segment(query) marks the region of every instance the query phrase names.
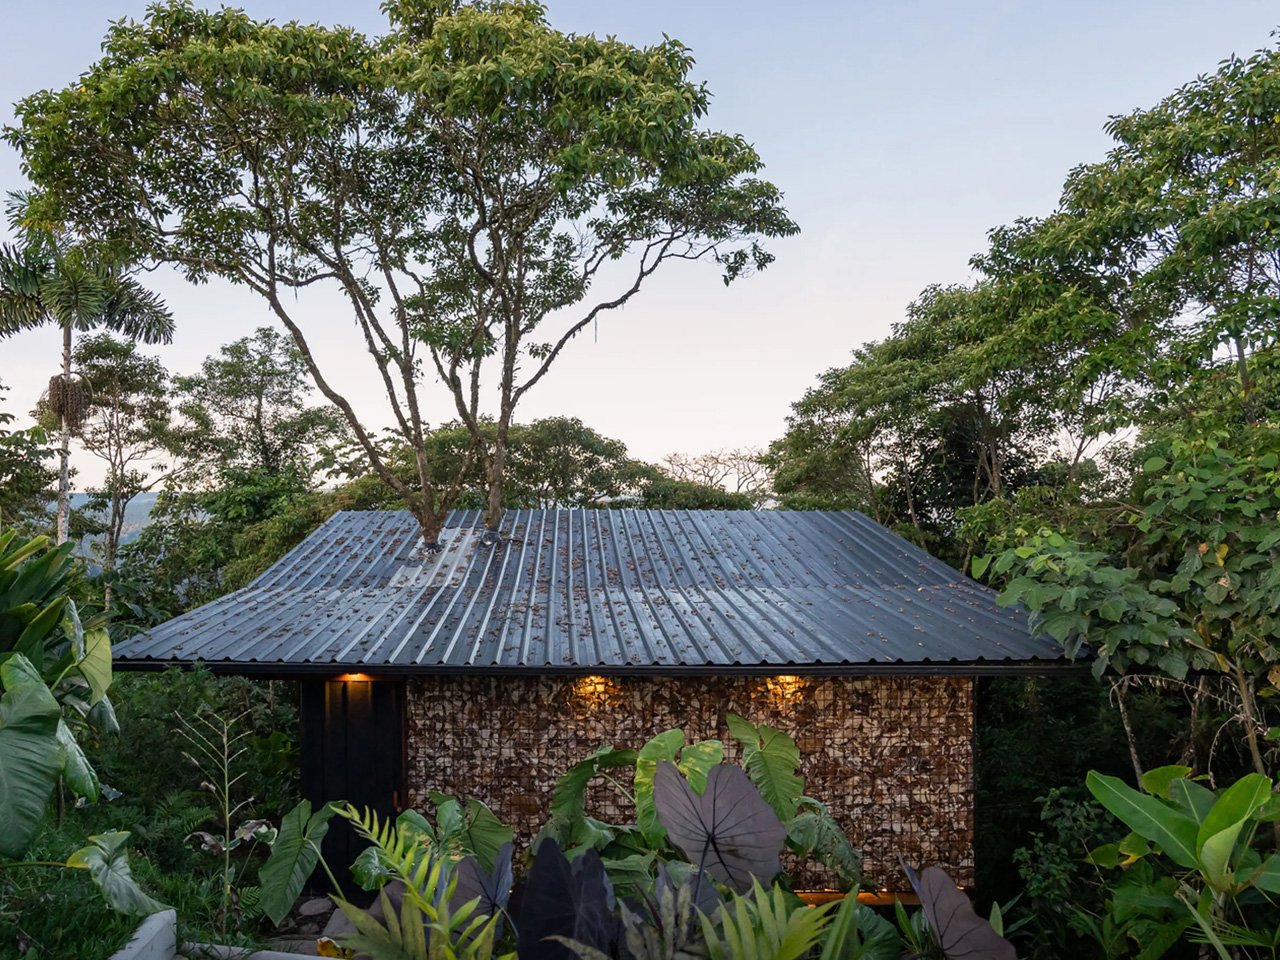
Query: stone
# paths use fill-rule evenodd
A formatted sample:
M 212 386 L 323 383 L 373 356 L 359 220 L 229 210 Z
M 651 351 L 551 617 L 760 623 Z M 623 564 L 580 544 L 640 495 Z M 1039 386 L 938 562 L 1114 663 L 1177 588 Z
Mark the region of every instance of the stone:
M 720 739 L 728 762 L 736 762 L 740 753 L 723 720 L 728 711 L 784 729 L 800 743 L 805 792 L 826 804 L 862 855 L 867 881 L 898 890 L 906 883 L 896 860 L 899 853 L 910 863 L 943 865 L 962 887 L 973 884 L 973 680 L 965 677 L 638 677 L 596 678 L 442 676 L 410 679 L 406 690 L 409 804 L 425 811 L 432 790 L 483 801 L 516 830 L 518 849 L 527 844 L 549 815 L 551 795 L 559 775 L 602 744 L 638 748 L 655 734 L 674 727 L 684 729 L 687 740 Z M 599 779 L 588 788 L 588 812 L 608 822 L 628 822 L 635 816 L 630 804 L 615 787 Z M 834 885 L 831 873 L 816 863 L 792 860 L 783 862 L 798 889 L 821 889 Z M 629 772 L 617 771 L 620 783 L 629 789 Z
M 313 898 L 304 902 L 298 907 L 297 912 L 300 916 L 307 917 L 314 917 L 330 913 L 334 910 L 334 905 L 330 899 L 321 897 L 323 898 Z

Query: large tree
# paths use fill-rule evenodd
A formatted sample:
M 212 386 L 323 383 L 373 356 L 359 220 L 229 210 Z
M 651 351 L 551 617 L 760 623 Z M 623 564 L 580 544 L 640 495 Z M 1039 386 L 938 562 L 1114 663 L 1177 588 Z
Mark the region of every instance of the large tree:
M 59 474 L 57 494 L 57 543 L 66 541 L 68 534 L 70 479 L 70 435 L 85 412 L 88 398 L 81 381 L 73 372 L 73 334 L 102 328 L 145 343 L 169 342 L 173 329 L 172 317 L 160 299 L 119 266 L 120 261 L 77 240 L 67 232 L 33 216 L 24 197 L 18 197 L 11 210 L 11 223 L 22 239 L 16 244 L 0 245 L 0 339 L 45 326 L 59 327 L 62 335 L 62 371 L 51 379 L 45 405 L 59 423 Z
M 1206 365 L 1230 356 L 1234 370 L 1217 366 L 1218 377 L 1230 376 L 1246 416 L 1257 419 L 1261 403 L 1251 358 L 1275 349 L 1280 340 L 1280 196 L 1274 170 L 1280 135 L 1280 47 L 1272 46 L 1248 58 L 1232 57 L 1151 107 L 1113 118 L 1106 127 L 1116 143 L 1102 161 L 1079 166 L 1068 176 L 1058 208 L 1046 218 L 1022 221 L 994 233 L 990 250 L 975 260 L 1011 305 L 1009 346 L 1035 356 L 1055 356 L 1081 397 L 1113 401 L 1098 404 L 1099 427 L 1116 427 L 1164 416 L 1175 406 L 1179 417 L 1191 415 L 1182 386 Z
M 630 301 L 663 262 L 714 259 L 728 282 L 771 261 L 760 240 L 795 232 L 773 185 L 756 177 L 762 161 L 745 139 L 702 127 L 710 95 L 689 77 L 693 58 L 675 39 L 647 47 L 554 30 L 538 4 L 509 0 L 465 4 L 446 0 L 388 0 L 390 32 L 370 40 L 346 28 L 264 23 L 229 8 L 211 14 L 177 2 L 153 6 L 144 22 L 117 22 L 106 37 L 103 58 L 67 89 L 37 93 L 18 106 L 19 125 L 8 132 L 50 209 L 132 257 L 176 265 L 195 281 L 220 276 L 260 294 L 292 336 L 321 392 L 342 411 L 373 471 L 405 501 L 432 546 L 475 460 L 485 464 L 490 529 L 500 522 L 507 448 L 516 407 L 578 333 Z M 413 476 L 401 476 L 311 349 L 318 332 L 294 301 L 298 290 L 326 284 L 342 293 L 386 398 L 395 438 L 413 455 Z M 443 483 L 429 462 L 427 375 L 444 383 L 452 411 L 470 432 L 465 462 Z
M 140 353 L 132 340 L 118 340 L 105 333 L 84 338 L 74 351 L 75 365 L 90 390 L 90 399 L 76 435 L 87 453 L 99 460 L 103 469 L 103 483 L 89 489 L 89 510 L 102 516 L 102 563 L 107 582 L 106 601 L 110 607 L 111 575 L 114 571 L 130 502 L 163 481 L 168 469 L 166 453 L 171 415 L 168 372 L 157 358 Z
M 673 453 L 663 459 L 662 468 L 674 479 L 749 497 L 758 506 L 764 506 L 773 498 L 772 479 L 764 451 L 752 448 L 707 451 L 696 455 Z
M 312 392 L 304 360 L 293 342 L 268 326 L 222 347 L 217 355 L 205 358 L 198 373 L 174 378 L 178 408 L 187 421 L 174 432 L 180 454 L 190 467 L 272 474 L 293 474 L 305 483 L 316 469 L 321 449 L 346 438 L 346 422 L 333 406 L 309 404 Z
M 986 286 L 927 289 L 909 308 L 906 320 L 894 326 L 890 337 L 855 350 L 853 364 L 828 371 L 794 407 L 786 436 L 774 444 L 768 461 L 775 471 L 775 487 L 785 505 L 864 509 L 881 522 L 898 526 L 920 542 L 936 544 L 954 534 L 957 509 L 1002 497 L 1030 476 L 1034 456 L 1060 423 L 1051 392 L 1038 380 L 1038 370 L 992 348 L 1002 334 L 1001 317 Z

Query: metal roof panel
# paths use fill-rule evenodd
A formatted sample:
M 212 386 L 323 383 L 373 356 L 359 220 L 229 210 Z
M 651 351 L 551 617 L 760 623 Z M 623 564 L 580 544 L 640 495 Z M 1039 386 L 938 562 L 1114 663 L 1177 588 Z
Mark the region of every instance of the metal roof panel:
M 859 513 L 787 511 L 665 511 L 550 509 L 507 511 L 498 545 L 483 543 L 481 514 L 475 510 L 451 514 L 437 551 L 428 553 L 406 511 L 345 512 L 334 515 L 250 585 L 118 644 L 114 653 L 122 665 L 198 661 L 227 667 L 320 668 L 430 672 L 441 669 L 535 668 L 556 670 L 770 668 L 856 668 L 860 665 L 1028 664 L 1063 660 L 1062 648 L 1046 638 L 1031 636 L 1024 611 L 996 606 L 995 594 Z

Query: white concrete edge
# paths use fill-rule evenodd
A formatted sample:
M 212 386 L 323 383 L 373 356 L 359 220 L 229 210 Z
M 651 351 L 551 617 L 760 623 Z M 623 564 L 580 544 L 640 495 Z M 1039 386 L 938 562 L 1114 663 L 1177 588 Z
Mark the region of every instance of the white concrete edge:
M 315 956 L 269 950 L 253 951 L 251 948 L 193 942 L 188 942 L 183 945 L 183 955 L 193 960 L 315 960 Z M 171 956 L 165 956 L 165 960 L 170 960 Z
M 111 960 L 173 960 L 176 950 L 177 927 L 175 910 L 171 909 L 145 916 L 126 945 L 112 955 Z

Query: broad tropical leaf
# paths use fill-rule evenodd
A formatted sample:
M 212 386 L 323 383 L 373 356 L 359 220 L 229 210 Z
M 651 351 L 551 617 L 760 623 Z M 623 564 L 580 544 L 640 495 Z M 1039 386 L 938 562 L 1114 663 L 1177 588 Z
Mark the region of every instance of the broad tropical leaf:
M 856 896 L 850 895 L 843 899 L 823 939 L 823 947 L 820 960 L 899 960 L 903 953 L 899 933 L 893 924 L 868 907 L 858 902 Z
M 570 960 L 578 955 L 562 941 L 567 939 L 611 956 L 620 934 L 619 923 L 614 913 L 614 892 L 600 857 L 594 850 L 588 850 L 570 862 L 553 839 L 544 839 L 539 845 L 523 889 L 515 921 L 518 932 L 517 953 L 521 960 Z
M 0 854 L 13 858 L 21 857 L 30 845 L 64 765 L 64 753 L 58 737 L 58 726 L 62 722 L 58 703 L 30 662 L 19 653 L 6 659 L 0 669 L 0 683 L 5 691 L 0 696 Z
M 660 845 L 665 832 L 657 820 L 653 799 L 653 786 L 655 774 L 660 761 L 675 762 L 685 742 L 684 732 L 680 729 L 670 729 L 656 735 L 643 745 L 638 752 L 635 761 L 634 791 L 636 815 L 636 825 L 651 846 Z
M 320 855 L 319 845 L 328 831 L 328 823 L 336 811 L 335 803 L 328 803 L 312 814 L 310 801 L 304 800 L 283 817 L 279 832 L 271 848 L 271 854 L 259 872 L 260 908 L 274 923 L 279 924 L 298 898 L 306 881 L 318 864 Z
M 478 900 L 478 913 L 499 918 L 494 931 L 494 936 L 500 939 L 502 932 L 502 917 L 507 907 L 513 884 L 512 843 L 508 842 L 501 847 L 496 857 L 496 863 L 492 870 L 484 870 L 475 856 L 467 856 L 454 865 L 454 890 L 450 905 L 455 912 L 471 901 Z
M 1196 841 L 1200 825 L 1186 814 L 1153 797 L 1148 796 L 1130 788 L 1121 779 L 1090 771 L 1085 784 L 1099 802 L 1133 831 L 1158 844 L 1167 855 L 1179 865 L 1189 869 L 1197 869 Z
M 1263 861 L 1252 875 L 1248 878 L 1250 883 L 1258 889 L 1271 893 L 1280 894 L 1280 854 L 1272 854 Z
M 810 855 L 836 873 L 845 888 L 856 886 L 861 878 L 861 862 L 848 837 L 823 804 L 806 797 L 802 799 L 803 809 L 791 820 L 785 824 L 790 847 L 800 853 Z
M 67 785 L 75 795 L 91 802 L 97 801 L 99 791 L 99 782 L 96 772 L 88 760 L 70 728 L 63 719 L 59 719 L 57 726 L 57 739 L 62 749 L 64 759 L 62 775 Z
M 112 658 L 109 632 L 103 627 L 84 631 L 84 653 L 77 666 L 81 674 L 89 685 L 91 693 L 89 701 L 91 707 L 105 697 L 112 682 Z
M 1223 791 L 1200 825 L 1196 842 L 1196 847 L 1201 867 L 1212 884 L 1221 885 L 1229 882 L 1231 873 L 1231 857 L 1242 830 L 1256 809 L 1270 798 L 1272 786 L 1271 779 L 1258 774 L 1251 774 L 1242 778 Z
M 1189 779 L 1176 779 L 1170 784 L 1168 796 L 1186 813 L 1198 823 L 1202 823 L 1217 800 L 1216 793 L 1197 782 Z
M 727 714 L 726 719 L 729 730 L 743 748 L 743 766 L 767 803 L 772 807 L 780 820 L 786 821 L 795 816 L 797 805 L 803 791 L 803 781 L 797 772 L 800 765 L 800 754 L 796 742 L 785 732 L 764 724 L 757 726 L 734 714 Z
M 474 797 L 467 797 L 467 803 L 463 811 L 462 846 L 476 856 L 486 871 L 496 869 L 502 860 L 503 852 L 515 838 L 515 833 L 486 806 Z M 508 849 L 507 860 L 512 858 Z
M 904 864 L 904 869 L 921 902 L 921 908 L 929 928 L 946 960 L 1016 960 L 1016 952 L 1013 946 L 996 932 L 989 922 L 976 914 L 968 898 L 941 868 L 931 867 L 919 872 Z
M 137 884 L 132 875 L 128 861 L 126 843 L 130 834 L 124 830 L 89 837 L 90 844 L 73 853 L 66 863 L 73 868 L 86 869 L 108 903 L 113 909 L 129 915 L 142 916 L 163 910 L 167 907 L 146 894 Z
M 659 820 L 676 846 L 698 867 L 738 892 L 748 891 L 756 879 L 769 884 L 780 870 L 779 856 L 786 838 L 786 830 L 745 773 L 736 766 L 721 764 L 711 770 L 704 793 L 696 794 L 672 762 L 661 762 L 655 775 L 654 798 Z
M 569 768 L 557 783 L 552 800 L 552 816 L 570 823 L 583 815 L 585 807 L 585 792 L 587 784 L 603 770 L 635 765 L 637 752 L 631 749 L 615 749 L 609 746 L 603 746 L 586 758 Z
M 1191 775 L 1192 771 L 1190 767 L 1183 765 L 1168 765 L 1145 771 L 1140 780 L 1140 784 L 1143 790 L 1149 794 L 1162 798 L 1169 798 L 1172 785 L 1174 781 L 1186 779 Z

